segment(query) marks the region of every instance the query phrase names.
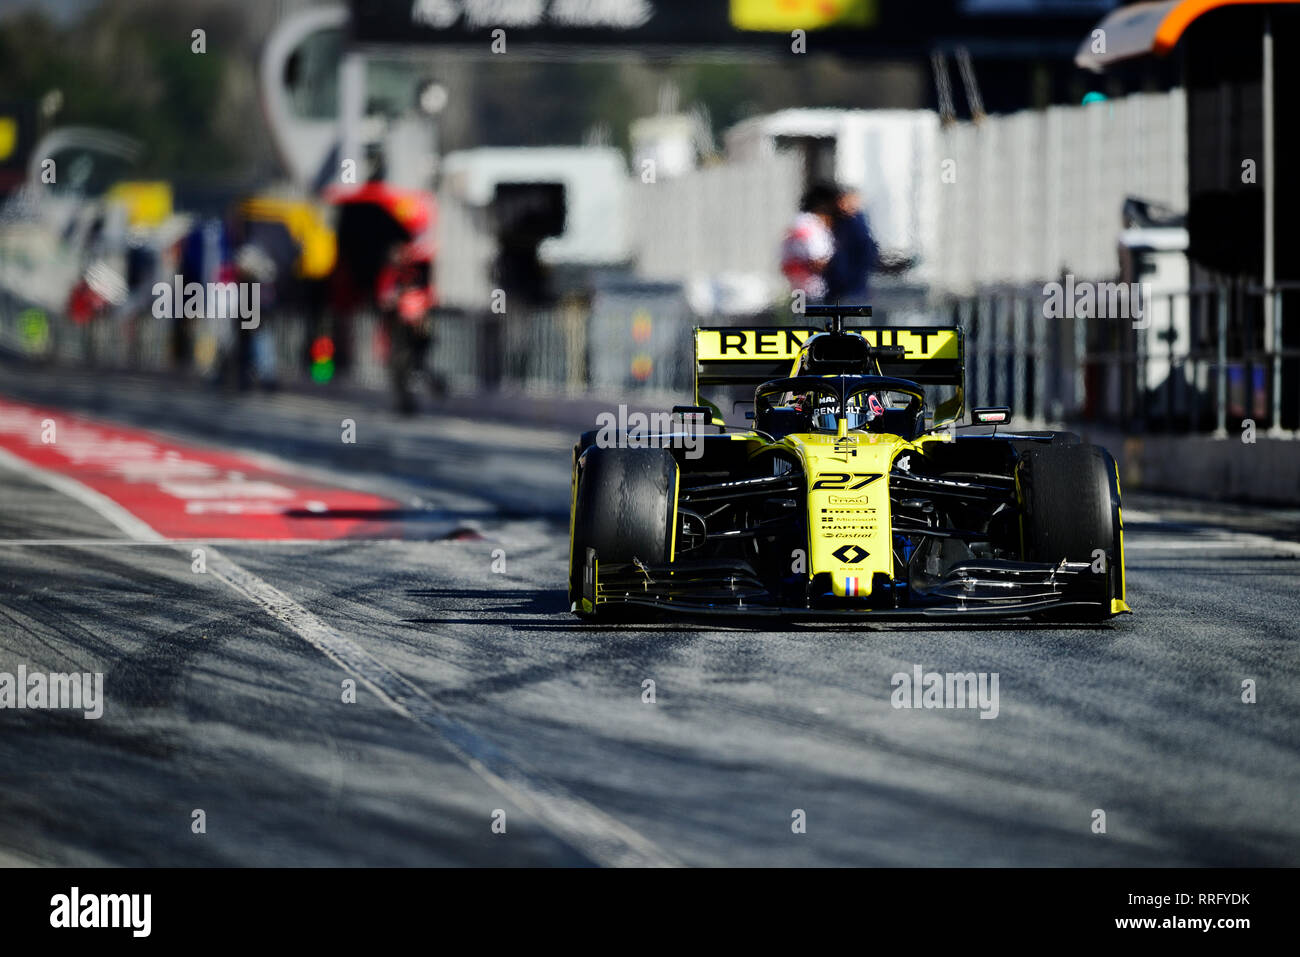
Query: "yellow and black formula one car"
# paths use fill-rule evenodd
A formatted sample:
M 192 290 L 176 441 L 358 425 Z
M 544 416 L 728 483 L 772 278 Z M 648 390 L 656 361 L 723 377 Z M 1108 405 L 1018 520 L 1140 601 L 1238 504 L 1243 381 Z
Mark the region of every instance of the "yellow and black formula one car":
M 639 617 L 652 610 L 697 615 L 770 615 L 795 618 L 1035 618 L 1066 621 L 1101 621 L 1125 611 L 1123 537 L 1117 467 L 1111 454 L 1068 433 L 998 431 L 1011 415 L 1008 409 L 973 409 L 970 425 L 957 425 L 963 413 L 963 341 L 960 328 L 846 326 L 845 319 L 870 317 L 870 306 L 809 307 L 804 315 L 826 320 L 826 328 L 700 328 L 695 331 L 696 405 L 673 409 L 683 425 L 652 434 L 607 429 L 585 433 L 574 448 L 569 591 L 572 612 L 587 618 Z M 746 414 L 743 428 L 724 422 L 723 407 Z

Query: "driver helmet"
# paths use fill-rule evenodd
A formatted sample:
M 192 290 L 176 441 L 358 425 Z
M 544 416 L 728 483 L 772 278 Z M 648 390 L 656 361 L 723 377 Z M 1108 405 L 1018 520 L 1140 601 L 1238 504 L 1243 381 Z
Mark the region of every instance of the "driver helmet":
M 874 392 L 853 394 L 846 400 L 845 413 L 848 430 L 868 428 L 872 422 L 884 414 L 884 406 L 878 394 Z M 834 396 L 826 396 L 819 404 L 814 415 L 814 424 L 816 428 L 827 431 L 837 431 L 837 404 Z

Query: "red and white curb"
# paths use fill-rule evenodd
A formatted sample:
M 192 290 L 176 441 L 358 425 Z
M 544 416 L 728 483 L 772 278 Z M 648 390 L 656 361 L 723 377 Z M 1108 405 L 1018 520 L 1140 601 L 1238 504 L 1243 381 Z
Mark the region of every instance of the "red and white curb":
M 276 470 L 248 456 L 190 446 L 144 431 L 0 398 L 0 449 L 19 459 L 90 488 L 154 530 L 163 539 L 327 540 L 382 535 L 387 524 L 384 515 L 399 507 L 397 502 L 374 495 L 330 486 L 293 472 Z

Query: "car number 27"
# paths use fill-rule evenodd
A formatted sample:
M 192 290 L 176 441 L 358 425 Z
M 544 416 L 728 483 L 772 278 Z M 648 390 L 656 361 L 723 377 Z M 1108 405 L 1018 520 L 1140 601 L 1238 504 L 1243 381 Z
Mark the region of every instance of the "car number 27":
M 881 477 L 883 473 L 834 473 L 824 472 L 819 474 L 811 490 L 860 490 Z

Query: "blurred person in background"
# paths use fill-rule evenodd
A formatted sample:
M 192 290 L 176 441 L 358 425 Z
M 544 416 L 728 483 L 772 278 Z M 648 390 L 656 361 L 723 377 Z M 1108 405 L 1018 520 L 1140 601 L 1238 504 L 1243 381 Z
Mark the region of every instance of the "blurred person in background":
M 218 384 L 232 385 L 244 392 L 257 383 L 274 386 L 273 344 L 269 327 L 265 325 L 267 310 L 274 302 L 274 286 L 277 270 L 274 260 L 260 247 L 251 243 L 244 243 L 236 249 L 232 262 L 223 265 L 219 272 L 219 282 L 238 285 L 257 284 L 258 324 L 256 328 L 242 328 L 243 319 L 239 313 L 239 293 L 227 319 L 216 327 L 220 356 L 216 367 Z
M 230 233 L 224 220 L 220 217 L 210 216 L 196 221 L 191 230 L 181 239 L 176 272 L 182 277 L 183 285 L 192 282 L 205 283 L 218 280 L 223 266 L 232 254 Z M 183 308 L 174 305 L 171 320 L 171 345 L 172 359 L 178 369 L 188 370 L 196 364 L 196 348 L 201 348 L 205 340 L 204 330 L 185 317 Z M 217 329 L 214 348 L 219 349 L 225 333 Z
M 274 258 L 260 246 L 251 243 L 243 245 L 237 252 L 235 261 L 237 280 L 242 283 L 255 282 L 259 284 L 257 326 L 253 329 L 242 329 L 241 321 L 236 323 L 236 332 L 240 340 L 240 388 L 249 388 L 254 382 L 268 391 L 277 387 L 277 377 L 274 326 L 267 322 L 268 314 L 274 311 L 278 297 L 277 281 L 279 268 Z
M 803 291 L 806 303 L 817 304 L 826 301 L 827 285 L 824 273 L 835 251 L 835 243 L 832 229 L 837 208 L 838 192 L 833 185 L 818 183 L 810 187 L 803 195 L 800 205 L 800 212 L 787 232 L 782 244 L 781 255 L 781 269 L 792 289 Z
M 429 285 L 430 262 L 415 243 L 403 242 L 391 244 L 385 265 L 380 269 L 376 282 L 376 298 L 389 344 L 389 369 L 397 410 L 404 415 L 416 412 L 416 403 L 410 384 L 413 375 L 426 374 L 435 395 L 439 390 L 439 380 L 429 374 L 425 362 L 432 340 L 431 310 L 433 299 Z
M 869 273 L 877 267 L 879 259 L 878 249 L 871 233 L 859 192 L 852 188 L 844 187 L 839 189 L 835 201 L 835 211 L 832 227 L 834 251 L 825 269 L 826 301 L 833 303 L 862 304 L 869 302 Z

